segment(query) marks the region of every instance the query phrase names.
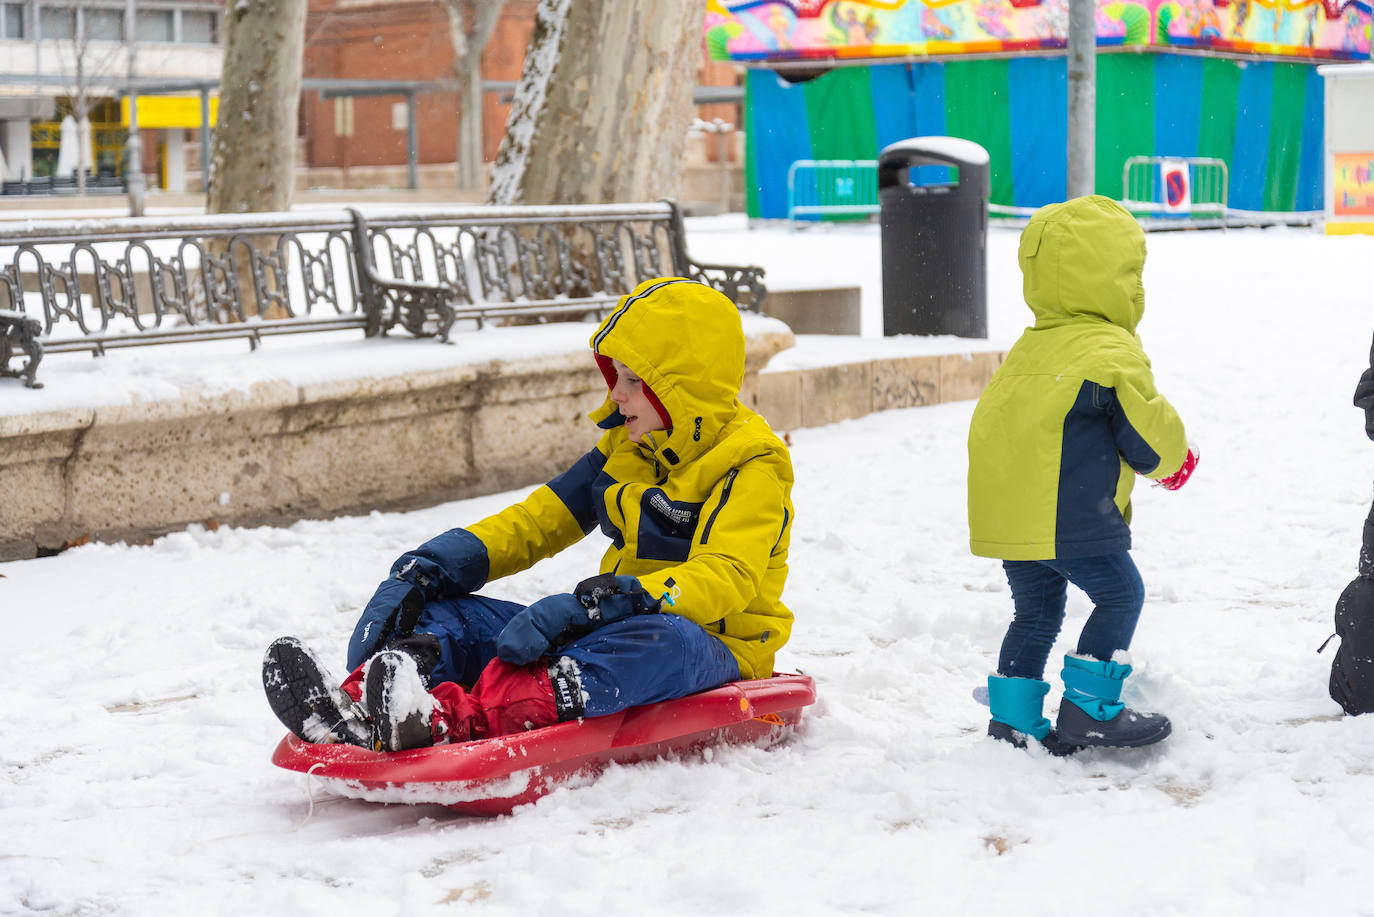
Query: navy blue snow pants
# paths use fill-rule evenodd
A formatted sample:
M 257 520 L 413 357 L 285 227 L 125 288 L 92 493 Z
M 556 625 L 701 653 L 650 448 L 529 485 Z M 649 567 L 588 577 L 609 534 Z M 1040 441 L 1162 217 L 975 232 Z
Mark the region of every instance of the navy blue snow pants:
M 655 613 L 632 616 L 604 626 L 573 642 L 549 652 L 550 663 L 566 658 L 575 664 L 586 717 L 604 716 L 629 707 L 676 698 L 739 679 L 738 664 L 724 644 L 698 625 L 676 614 Z M 526 607 L 520 604 L 471 594 L 457 599 L 439 599 L 426 604 L 415 627 L 416 634 L 432 634 L 439 639 L 440 658 L 431 675 L 431 683 L 450 681 L 470 688 L 490 661 L 496 658 L 496 639 L 508 621 Z
M 1113 554 L 1060 560 L 1026 561 L 1002 561 L 1014 602 L 1014 615 L 1001 647 L 997 672 L 1001 676 L 1040 679 L 1065 617 L 1067 583 L 1071 582 L 1086 593 L 1095 606 L 1080 634 L 1075 653 L 1107 661 L 1117 649 L 1128 650 L 1144 602 L 1144 585 L 1128 551 Z

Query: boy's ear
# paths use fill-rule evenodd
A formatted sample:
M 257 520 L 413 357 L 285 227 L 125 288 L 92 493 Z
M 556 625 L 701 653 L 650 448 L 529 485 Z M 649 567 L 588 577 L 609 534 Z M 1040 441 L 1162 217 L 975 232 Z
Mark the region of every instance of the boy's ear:
M 1029 224 L 1023 232 L 1020 242 L 1020 252 L 1023 257 L 1035 257 L 1041 242 L 1045 224 L 1042 222 Z

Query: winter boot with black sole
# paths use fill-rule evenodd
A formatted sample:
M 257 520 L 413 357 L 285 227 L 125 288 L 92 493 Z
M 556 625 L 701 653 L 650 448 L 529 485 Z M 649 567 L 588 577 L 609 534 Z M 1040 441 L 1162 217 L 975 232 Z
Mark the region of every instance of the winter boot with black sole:
M 371 746 L 374 750 L 391 752 L 432 746 L 434 741 L 431 727 L 433 700 L 419 674 L 415 657 L 401 650 L 383 650 L 369 661 L 365 678 L 364 700 L 372 721 Z
M 1018 731 L 1006 724 L 995 720 L 989 720 L 987 734 L 994 739 L 1007 742 L 1018 748 L 1026 748 L 1033 737 Z M 1067 757 L 1083 749 L 1081 746 L 1066 742 L 1052 729 L 1044 738 L 1036 741 L 1051 755 L 1057 757 Z
M 270 645 L 264 657 L 262 677 L 268 701 L 277 718 L 296 736 L 313 743 L 344 743 L 370 747 L 370 729 L 362 708 L 340 689 L 313 653 L 295 638 L 283 636 Z
M 1139 747 L 1157 743 L 1171 734 L 1171 723 L 1165 715 L 1139 712 L 1126 707 L 1109 720 L 1098 721 L 1072 702 L 1065 699 L 1061 704 L 1056 723 L 1056 729 L 1061 740 L 1091 747 Z

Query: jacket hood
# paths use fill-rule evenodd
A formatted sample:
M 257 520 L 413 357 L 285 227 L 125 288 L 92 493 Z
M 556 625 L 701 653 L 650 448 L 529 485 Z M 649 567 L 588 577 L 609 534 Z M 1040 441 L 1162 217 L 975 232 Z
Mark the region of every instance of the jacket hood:
M 1042 329 L 1083 317 L 1096 317 L 1134 333 L 1144 311 L 1143 268 L 1146 254 L 1145 233 L 1134 217 L 1117 202 L 1100 195 L 1091 195 L 1042 207 L 1036 212 L 1021 235 L 1018 258 L 1023 275 L 1023 294 L 1036 319 L 1035 328 Z
M 589 341 L 609 388 L 616 380 L 610 361 L 616 359 L 642 378 L 670 419 L 670 430 L 646 434 L 642 443 L 670 468 L 678 467 L 705 451 L 741 407 L 737 398 L 744 379 L 745 341 L 738 308 L 725 296 L 706 284 L 679 277 L 646 281 L 622 298 Z M 625 423 L 608 391 L 606 402 L 589 416 L 607 429 Z

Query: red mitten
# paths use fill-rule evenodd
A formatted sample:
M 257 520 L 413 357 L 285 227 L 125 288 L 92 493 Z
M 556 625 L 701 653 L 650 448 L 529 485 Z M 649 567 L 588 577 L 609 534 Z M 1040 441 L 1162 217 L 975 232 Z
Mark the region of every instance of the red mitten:
M 1178 471 L 1156 482 L 1160 486 L 1171 491 L 1176 491 L 1184 485 L 1193 473 L 1198 463 L 1200 455 L 1196 448 L 1190 445 L 1183 463 Z

